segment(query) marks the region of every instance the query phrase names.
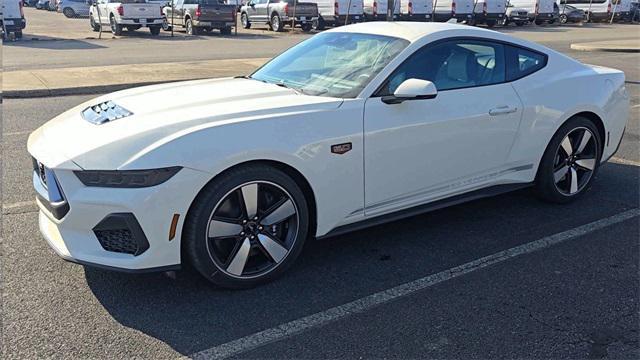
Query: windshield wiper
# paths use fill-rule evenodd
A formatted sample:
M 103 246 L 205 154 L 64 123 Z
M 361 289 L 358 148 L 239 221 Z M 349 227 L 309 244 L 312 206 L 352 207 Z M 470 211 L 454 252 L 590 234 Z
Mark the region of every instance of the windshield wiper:
M 303 94 L 305 93 L 301 89 L 293 87 L 292 87 L 288 85 L 282 81 L 278 82 L 273 84 L 281 87 L 293 90 L 297 93 L 299 94 Z

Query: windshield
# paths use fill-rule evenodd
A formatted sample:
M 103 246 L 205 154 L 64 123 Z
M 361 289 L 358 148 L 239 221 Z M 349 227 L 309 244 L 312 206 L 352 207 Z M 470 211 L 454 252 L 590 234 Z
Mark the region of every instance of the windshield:
M 406 40 L 387 36 L 355 33 L 326 32 L 317 35 L 297 45 L 280 55 L 252 74 L 251 78 L 262 81 L 292 88 L 305 94 L 320 96 L 352 98 L 356 97 L 369 82 L 410 43 Z

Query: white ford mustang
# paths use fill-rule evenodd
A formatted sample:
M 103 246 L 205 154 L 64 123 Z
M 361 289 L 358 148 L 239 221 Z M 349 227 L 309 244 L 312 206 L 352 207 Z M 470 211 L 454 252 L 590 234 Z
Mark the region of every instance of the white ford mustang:
M 128 271 L 171 270 L 188 261 L 213 283 L 228 287 L 249 287 L 276 278 L 294 262 L 308 237 L 324 237 L 440 207 L 531 185 L 539 196 L 552 202 L 568 202 L 583 194 L 593 180 L 600 164 L 612 156 L 621 141 L 630 109 L 622 71 L 585 65 L 547 48 L 500 33 L 466 26 L 430 23 L 364 23 L 323 32 L 295 46 L 247 77 L 194 81 L 143 87 L 109 94 L 83 104 L 51 120 L 32 134 L 27 145 L 34 162 L 33 182 L 38 195 L 40 229 L 51 246 L 62 258 L 78 263 Z

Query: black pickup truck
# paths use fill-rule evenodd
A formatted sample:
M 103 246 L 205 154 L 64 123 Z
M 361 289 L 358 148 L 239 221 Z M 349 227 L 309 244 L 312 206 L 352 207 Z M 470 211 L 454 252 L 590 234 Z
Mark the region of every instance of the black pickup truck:
M 197 35 L 204 31 L 210 32 L 214 29 L 219 29 L 221 33 L 225 35 L 230 34 L 233 26 L 235 26 L 237 9 L 236 5 L 227 5 L 221 0 L 171 0 L 163 9 L 164 18 L 163 27 L 165 31 L 171 30 L 172 26 L 179 26 L 183 27 L 188 35 Z

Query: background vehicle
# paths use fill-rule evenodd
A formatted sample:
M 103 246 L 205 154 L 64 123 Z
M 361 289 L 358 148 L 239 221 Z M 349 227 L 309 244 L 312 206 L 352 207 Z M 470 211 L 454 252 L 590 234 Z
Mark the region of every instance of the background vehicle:
M 318 11 L 318 19 L 313 23 L 313 27 L 318 30 L 322 30 L 327 26 L 338 26 L 363 21 L 364 17 L 363 0 L 312 0 L 308 2 L 317 4 Z
M 551 24 L 557 20 L 554 17 L 554 5 L 555 0 L 510 0 L 511 4 L 516 7 L 520 7 L 526 9 L 529 15 L 529 20 L 537 25 L 541 25 L 546 22 Z
M 606 21 L 610 20 L 613 7 L 612 0 L 560 0 L 560 8 L 565 3 L 573 6 L 584 11 L 585 11 L 588 21 L 591 22 Z
M 2 11 L 1 22 L 0 24 L 3 30 L 3 38 L 8 38 L 10 34 L 14 34 L 15 38 L 21 38 L 23 34 L 22 32 L 26 25 L 26 21 L 24 15 L 22 0 L 2 0 Z
M 564 4 L 559 6 L 559 20 L 561 24 L 570 23 L 578 23 L 582 22 L 586 19 L 586 15 L 584 11 L 576 8 L 571 5 Z
M 49 0 L 38 0 L 35 6 L 36 9 L 41 10 L 48 10 L 49 4 Z
M 84 17 L 89 16 L 89 12 L 90 4 L 85 0 L 58 0 L 58 12 L 62 12 L 67 18 L 80 17 Z
M 402 0 L 400 3 L 400 19 L 407 21 L 431 21 L 433 13 L 433 4 L 432 0 Z
M 165 19 L 163 23 L 163 30 L 171 30 L 171 25 L 183 27 L 188 35 L 197 35 L 204 31 L 210 32 L 214 29 L 218 29 L 221 34 L 227 35 L 231 33 L 232 28 L 235 24 L 237 11 L 236 5 L 225 4 L 222 0 L 173 0 L 173 7 L 170 5 L 164 7 L 163 12 Z
M 440 22 L 445 22 L 453 18 L 457 19 L 458 23 L 464 21 L 468 24 L 473 24 L 473 18 L 474 0 L 434 0 L 435 6 L 434 20 Z
M 497 24 L 501 24 L 505 21 L 505 16 L 507 0 L 477 0 L 474 10 L 474 19 L 475 23 L 480 24 L 485 24 L 489 27 L 493 27 Z
M 163 18 L 162 9 L 160 5 L 152 3 L 147 3 L 146 0 L 97 0 L 90 8 L 90 25 L 94 31 L 98 31 L 101 25 L 106 25 L 110 26 L 112 33 L 117 36 L 122 35 L 123 30 L 134 31 L 142 27 L 148 27 L 152 35 L 158 35 L 163 23 Z M 100 20 L 98 17 L 98 7 L 99 8 Z
M 47 10 L 50 11 L 57 11 L 57 0 L 50 0 L 48 4 Z
M 630 22 L 631 6 L 632 0 L 612 0 L 612 6 L 613 20 L 617 22 L 623 21 Z
M 630 22 L 635 22 L 640 21 L 640 3 L 638 2 L 632 2 L 630 8 Z
M 388 1 L 384 0 L 363 0 L 363 7 L 364 17 L 366 21 L 380 20 L 386 20 L 388 12 Z M 401 2 L 404 0 L 395 0 L 394 3 L 395 5 L 393 10 L 394 18 L 397 18 L 400 14 Z
M 307 32 L 311 30 L 314 22 L 318 20 L 318 9 L 317 4 L 309 2 L 298 2 L 295 0 L 251 0 L 241 8 L 241 21 L 244 28 L 250 28 L 252 23 L 265 23 L 269 25 L 272 30 L 278 32 L 283 30 L 285 26 L 290 26 L 295 17 L 294 25 L 300 25 L 303 31 Z
M 518 26 L 523 26 L 529 22 L 529 16 L 528 11 L 524 8 L 519 7 L 515 7 L 509 3 L 507 3 L 505 26 L 511 23 L 515 23 L 517 27 Z
M 35 7 L 36 3 L 37 5 L 38 0 L 25 0 L 23 3 L 24 6 L 27 7 Z

